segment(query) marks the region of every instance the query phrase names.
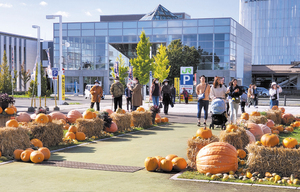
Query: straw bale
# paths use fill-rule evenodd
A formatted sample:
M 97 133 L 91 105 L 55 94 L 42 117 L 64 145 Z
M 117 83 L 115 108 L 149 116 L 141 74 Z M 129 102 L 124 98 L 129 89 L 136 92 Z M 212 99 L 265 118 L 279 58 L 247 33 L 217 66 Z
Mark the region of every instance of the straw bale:
M 115 122 L 118 128 L 118 131 L 122 131 L 121 132 L 126 130 L 126 129 L 130 128 L 131 120 L 131 115 L 128 113 L 122 114 L 116 113 L 114 113 L 109 116 L 112 118 L 113 122 Z
M 247 164 L 251 172 L 260 172 L 261 174 L 265 174 L 265 172 L 275 173 L 280 174 L 284 177 L 289 177 L 291 174 L 300 175 L 300 149 L 291 149 L 280 147 L 272 147 L 274 148 L 268 147 L 260 146 L 253 144 L 251 144 L 246 147 L 249 153 L 248 156 Z
M 28 123 L 27 127 L 26 125 L 27 130 L 29 130 L 32 137 L 40 140 L 43 142 L 43 146 L 48 147 L 53 146 L 57 146 L 61 141 L 62 143 L 63 133 L 63 125 L 61 122 L 53 121 L 55 122 L 51 122 L 44 124 L 34 122 Z
M 232 132 L 222 131 L 220 134 L 220 142 L 226 142 L 232 145 L 237 149 L 243 149 L 248 145 L 250 141 L 245 129 L 240 127 L 234 132 Z
M 266 115 L 267 119 L 270 119 L 275 122 L 276 120 L 276 115 L 274 111 L 272 110 L 270 110 L 266 112 Z
M 249 117 L 249 121 L 256 124 L 263 124 L 267 123 L 267 117 L 265 116 L 259 115 L 261 116 L 251 116 Z
M 281 110 L 270 110 L 268 111 L 267 112 L 267 118 L 272 120 L 276 123 L 274 124 L 281 124 L 281 119 L 282 121 L 281 114 Z
M 187 155 L 188 159 L 187 164 L 188 162 L 189 167 L 190 167 L 195 170 L 196 170 L 196 159 L 197 155 L 200 150 L 200 149 L 209 144 L 213 142 L 218 142 L 219 140 L 219 138 L 217 136 L 213 135 L 212 136 L 210 139 L 203 139 L 199 137 L 194 138 L 196 139 L 190 138 L 188 141 Z
M 134 111 L 130 113 L 131 115 L 131 120 L 133 123 L 135 127 L 141 127 L 145 128 L 151 126 L 152 124 L 152 113 L 148 111 L 144 112 L 143 112 Z
M 98 118 L 93 119 L 89 119 L 79 118 L 76 120 L 76 126 L 79 132 L 84 132 L 87 137 L 89 138 L 93 136 L 96 136 L 101 137 L 103 133 L 103 124 L 104 124 L 103 120 L 97 117 Z
M 25 149 L 30 147 L 30 138 L 27 130 L 19 127 L 19 128 L 8 127 L 4 127 L 0 129 L 0 148 L 3 156 L 13 156 L 13 153 L 15 149 Z

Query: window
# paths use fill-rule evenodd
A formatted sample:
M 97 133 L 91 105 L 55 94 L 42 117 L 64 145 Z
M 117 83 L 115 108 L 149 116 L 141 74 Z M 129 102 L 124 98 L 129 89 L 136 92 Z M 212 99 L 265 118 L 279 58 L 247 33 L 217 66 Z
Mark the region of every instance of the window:
M 94 29 L 94 23 L 82 23 L 82 29 Z
M 138 22 L 138 28 L 151 28 L 152 26 L 152 21 L 142 21 Z
M 215 25 L 230 25 L 230 19 L 215 19 Z
M 182 34 L 182 28 L 168 28 L 168 34 Z
M 105 36 L 99 36 L 97 37 L 96 38 L 96 43 L 105 43 Z
M 198 26 L 212 26 L 213 24 L 213 19 L 200 19 L 202 20 L 198 20 Z
M 213 27 L 199 27 L 198 29 L 198 33 L 213 33 Z
M 137 28 L 137 22 L 123 22 L 123 28 Z
M 197 20 L 184 20 L 183 22 L 183 26 L 197 26 Z
M 137 29 L 123 29 L 123 35 L 137 35 Z
M 95 30 L 95 36 L 99 36 L 108 35 L 108 31 L 106 30 Z
M 82 36 L 94 36 L 94 30 L 82 30 Z
M 212 41 L 213 39 L 213 34 L 203 34 L 199 35 L 199 41 Z
M 190 27 L 186 28 L 183 28 L 183 34 L 196 34 L 197 32 L 197 27 Z
M 95 23 L 95 29 L 107 29 L 108 27 L 108 23 L 104 23 L 100 22 L 101 23 Z
M 122 22 L 111 22 L 110 24 L 109 22 L 109 27 L 110 29 L 115 28 L 122 28 Z
M 111 43 L 118 42 L 122 42 L 122 36 L 110 36 L 109 39 L 110 44 Z
M 155 28 L 154 27 L 153 32 L 154 35 L 167 34 L 167 28 Z
M 68 25 L 68 29 L 80 29 L 80 23 L 69 23 Z
M 172 21 L 168 21 L 168 27 L 182 27 L 182 21 L 180 20 L 170 20 Z
M 153 21 L 153 27 L 167 27 L 167 21 Z
M 183 41 L 197 41 L 197 35 L 195 34 L 191 35 L 183 35 Z
M 122 35 L 122 30 L 120 29 L 110 29 L 109 32 L 110 37 L 111 36 L 118 35 Z

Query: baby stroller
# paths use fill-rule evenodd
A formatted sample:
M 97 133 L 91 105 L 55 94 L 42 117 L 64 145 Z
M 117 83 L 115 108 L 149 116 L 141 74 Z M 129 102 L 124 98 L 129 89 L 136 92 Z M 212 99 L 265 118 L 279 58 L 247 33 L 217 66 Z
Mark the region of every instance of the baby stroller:
M 224 100 L 220 98 L 217 98 L 213 100 L 211 104 L 212 117 L 212 121 L 210 125 L 210 129 L 214 129 L 214 125 L 220 125 L 221 127 L 221 129 L 225 130 L 225 123 L 227 122 L 226 111 L 226 104 Z

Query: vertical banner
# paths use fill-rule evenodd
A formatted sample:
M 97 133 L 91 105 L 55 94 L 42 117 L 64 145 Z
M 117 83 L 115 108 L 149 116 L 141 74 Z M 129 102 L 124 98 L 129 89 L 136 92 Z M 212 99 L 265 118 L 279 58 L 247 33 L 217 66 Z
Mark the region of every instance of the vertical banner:
M 46 48 L 46 51 L 48 59 L 48 63 L 47 72 L 48 78 L 53 78 L 52 73 L 51 65 L 50 58 L 49 48 L 50 49 L 49 47 L 47 50 Z
M 31 74 L 31 80 L 35 81 L 36 68 L 36 64 L 38 59 L 38 55 L 36 58 L 36 60 L 34 65 L 33 72 Z
M 190 94 L 194 93 L 193 92 L 193 67 L 180 67 L 180 91 L 181 93 L 184 87 L 188 92 Z
M 65 100 L 65 75 L 62 75 L 62 87 L 61 85 L 62 89 L 61 92 L 62 90 L 62 100 Z
M 11 52 L 11 76 L 13 80 L 14 77 L 14 49 L 12 45 Z
M 114 67 L 114 69 L 115 77 L 119 77 L 119 67 L 118 69 L 119 65 L 118 67 L 118 62 L 115 62 Z
M 133 69 L 131 65 L 129 68 L 128 77 L 129 81 L 133 80 Z
M 179 95 L 180 93 L 180 78 L 176 77 L 174 79 L 174 86 L 176 90 L 176 95 Z

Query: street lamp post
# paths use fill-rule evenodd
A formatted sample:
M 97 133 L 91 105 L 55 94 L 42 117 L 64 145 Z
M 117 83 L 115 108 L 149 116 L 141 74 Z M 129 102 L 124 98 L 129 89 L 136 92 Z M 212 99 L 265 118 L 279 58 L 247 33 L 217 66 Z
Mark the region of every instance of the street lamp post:
M 59 56 L 59 74 L 58 72 L 59 77 L 58 82 L 59 80 L 59 103 L 60 105 L 63 104 L 62 95 L 62 77 L 63 73 L 62 68 L 62 15 L 46 15 L 46 19 L 56 19 L 54 18 L 59 17 L 59 51 L 60 49 Z
M 37 81 L 38 79 L 37 86 L 37 96 L 40 97 L 41 95 L 41 73 L 40 58 L 40 26 L 36 25 L 32 25 L 32 28 L 36 28 L 37 30 L 38 41 L 37 46 L 37 62 L 38 68 Z

